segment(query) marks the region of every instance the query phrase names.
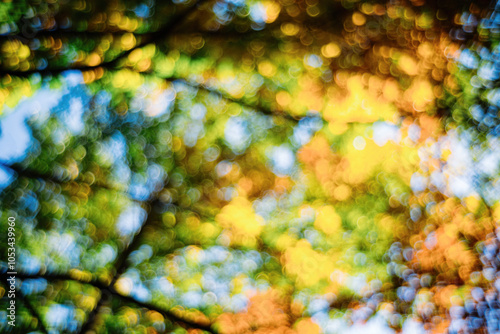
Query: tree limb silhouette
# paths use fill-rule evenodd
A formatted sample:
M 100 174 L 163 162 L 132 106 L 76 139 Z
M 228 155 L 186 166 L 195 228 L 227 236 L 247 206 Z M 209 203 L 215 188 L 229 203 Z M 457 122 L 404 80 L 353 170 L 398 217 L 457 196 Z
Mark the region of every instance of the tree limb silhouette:
M 97 280 L 81 280 L 69 274 L 48 273 L 38 274 L 33 274 L 23 273 L 18 271 L 16 277 L 21 280 L 36 279 L 44 279 L 50 281 L 73 281 L 82 284 L 88 284 L 101 291 L 107 292 L 114 297 L 118 298 L 126 302 L 133 303 L 141 307 L 155 311 L 163 315 L 164 317 L 176 322 L 183 323 L 189 327 L 199 329 L 215 334 L 218 332 L 209 325 L 200 323 L 184 318 L 176 313 L 146 302 L 139 301 L 132 297 L 119 292 L 111 286 L 105 284 Z M 4 281 L 10 276 L 4 273 L 0 275 Z
M 21 292 L 19 295 L 21 298 L 22 302 L 32 315 L 37 319 L 39 327 L 41 328 L 44 333 L 48 334 L 49 332 L 42 318 L 34 306 L 30 302 L 28 297 L 23 295 Z

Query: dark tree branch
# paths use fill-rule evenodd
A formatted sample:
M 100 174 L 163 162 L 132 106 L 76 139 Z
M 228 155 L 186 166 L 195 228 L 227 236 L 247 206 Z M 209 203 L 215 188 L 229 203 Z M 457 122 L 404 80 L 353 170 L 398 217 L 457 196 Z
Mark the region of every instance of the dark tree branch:
M 182 23 L 199 5 L 208 0 L 197 0 L 192 6 L 186 9 L 181 13 L 173 18 L 161 29 L 155 32 L 136 36 L 141 37 L 140 42 L 130 49 L 123 52 L 113 59 L 108 61 L 103 62 L 94 66 L 85 66 L 76 68 L 66 67 L 41 70 L 36 69 L 27 71 L 11 72 L 3 70 L 0 70 L 0 74 L 3 76 L 11 74 L 17 76 L 29 76 L 36 73 L 43 74 L 57 74 L 65 71 L 74 69 L 77 70 L 84 71 L 96 69 L 105 65 L 109 68 L 117 68 L 120 62 L 127 57 L 134 51 L 160 39 L 166 38 L 172 34 L 180 23 Z
M 138 233 L 134 235 L 132 241 L 120 255 L 115 264 L 115 271 L 111 280 L 109 284 L 109 289 L 114 289 L 114 286 L 119 278 L 126 269 L 126 261 L 129 257 L 132 252 L 140 245 L 140 241 L 142 234 L 146 229 L 147 226 L 150 225 L 153 220 L 153 215 L 155 206 L 159 200 L 159 190 L 155 195 L 150 201 L 146 202 L 148 212 L 146 220 Z M 86 320 L 82 326 L 79 332 L 80 334 L 85 333 L 93 325 L 96 314 L 97 314 L 102 306 L 103 302 L 102 293 L 96 306 L 88 316 Z M 164 180 L 163 185 L 161 189 L 165 188 L 167 181 L 168 180 Z
M 77 179 L 60 179 L 52 174 L 43 173 L 29 168 L 23 168 L 16 164 L 10 165 L 6 165 L 0 162 L 0 167 L 12 170 L 19 176 L 34 179 L 40 179 L 62 185 L 63 184 L 68 184 L 72 182 L 79 182 L 84 183 L 91 187 L 97 187 L 119 192 L 123 192 L 123 190 L 117 188 L 105 183 L 101 182 L 95 182 L 91 184 L 87 182 Z M 136 201 L 138 200 L 130 199 Z
M 146 226 L 150 225 L 153 220 L 155 207 L 161 204 L 160 200 L 157 193 L 152 199 L 146 202 L 141 202 L 137 200 L 131 199 L 138 203 L 145 203 L 148 207 L 148 212 L 147 219 L 138 233 L 134 237 L 126 249 L 121 254 L 115 263 L 115 272 L 110 283 L 106 285 L 96 281 L 87 282 L 81 281 L 81 283 L 86 283 L 91 284 L 102 290 L 106 289 L 114 291 L 114 286 L 117 280 L 126 269 L 126 260 L 129 258 L 130 254 L 138 248 L 141 242 L 141 235 L 145 229 Z M 60 180 L 56 177 L 52 175 L 48 175 L 27 169 L 23 169 L 17 166 L 4 166 L 7 168 L 11 168 L 19 175 L 29 178 L 41 179 L 60 184 L 75 182 L 74 180 Z M 104 300 L 100 298 L 96 306 L 88 316 L 86 321 L 82 326 L 80 333 L 84 333 L 89 330 L 90 330 L 95 318 Z M 57 275 L 53 278 L 65 280 L 75 280 L 74 278 L 68 275 Z M 177 317 L 176 317 L 169 317 L 176 321 L 183 321 Z M 186 209 L 194 212 L 200 215 L 200 213 L 193 209 L 187 208 Z M 104 185 L 105 188 L 115 190 L 111 186 Z M 121 298 L 131 298 L 131 297 L 120 295 Z M 103 185 L 99 185 L 98 186 L 103 187 Z M 165 185 L 161 188 L 162 190 Z M 135 301 L 137 303 L 141 302 Z
M 91 330 L 93 325 L 94 325 L 96 317 L 104 303 L 103 301 L 102 294 L 107 288 L 103 288 L 105 289 L 100 289 L 101 295 L 98 297 L 98 301 L 95 307 L 88 314 L 79 331 L 77 332 L 80 334 L 84 334 Z
M 226 93 L 214 88 L 187 80 L 188 79 L 172 76 L 162 79 L 172 82 L 176 81 L 190 87 L 219 95 L 222 98 L 227 101 L 233 102 L 242 106 L 262 113 L 271 116 L 285 117 L 284 118 L 294 122 L 297 122 L 301 118 L 296 118 L 287 112 L 280 112 L 274 111 L 264 106 L 260 103 L 254 104 L 247 102 L 242 99 L 232 97 L 230 94 Z
M 158 307 L 151 304 L 142 302 L 135 299 L 129 296 L 124 295 L 117 293 L 115 289 L 110 288 L 109 293 L 127 302 L 132 303 L 144 308 L 156 311 L 163 315 L 164 317 L 169 319 L 175 322 L 183 323 L 187 325 L 192 328 L 200 329 L 212 333 L 218 333 L 209 325 L 197 323 L 187 319 L 181 317 L 170 311 L 166 311 Z
M 34 306 L 30 302 L 28 297 L 23 295 L 22 293 L 18 294 L 21 296 L 22 302 L 25 306 L 35 318 L 36 318 L 38 322 L 38 326 L 41 328 L 44 333 L 48 334 L 49 332 L 47 328 L 44 323 L 43 319 L 42 318 Z
M 78 37 L 89 38 L 102 37 L 107 35 L 120 36 L 131 32 L 135 36 L 144 36 L 151 35 L 157 31 L 149 32 L 136 32 L 117 29 L 104 30 L 100 31 L 96 30 L 83 30 L 60 29 L 55 30 L 40 30 L 33 34 L 33 36 L 28 38 L 23 36 L 18 33 L 14 34 L 0 35 L 0 42 L 13 39 L 23 41 L 29 41 L 36 38 L 45 38 L 56 37 L 65 38 Z
M 199 323 L 182 317 L 169 310 L 164 309 L 155 305 L 148 303 L 139 301 L 134 298 L 119 292 L 112 286 L 107 285 L 97 280 L 92 280 L 88 281 L 84 280 L 80 280 L 68 274 L 47 273 L 41 274 L 29 274 L 18 272 L 16 276 L 19 280 L 38 279 L 44 279 L 50 281 L 73 281 L 82 284 L 88 284 L 102 292 L 106 292 L 115 297 L 129 303 L 133 303 L 141 307 L 155 311 L 163 315 L 164 317 L 176 322 L 182 323 L 192 328 L 200 329 L 214 334 L 218 333 L 210 325 Z M 4 273 L 0 274 L 1 280 L 5 280 L 10 276 Z
M 42 69 L 16 70 L 9 70 L 4 68 L 0 68 L 0 75 L 5 76 L 9 75 L 11 76 L 27 78 L 34 74 L 39 74 L 43 76 L 53 75 L 57 75 L 63 72 L 71 70 L 86 71 L 94 70 L 100 68 L 105 68 L 109 70 L 115 69 L 119 69 L 118 63 L 124 59 L 135 50 L 143 47 L 150 43 L 154 43 L 157 39 L 166 38 L 170 36 L 178 36 L 182 38 L 187 35 L 200 34 L 205 37 L 241 40 L 242 36 L 251 36 L 255 35 L 259 36 L 259 40 L 270 37 L 263 34 L 263 31 L 251 31 L 244 33 L 239 32 L 233 33 L 227 33 L 215 31 L 205 31 L 201 32 L 193 31 L 184 31 L 180 32 L 172 31 L 168 35 L 163 28 L 162 30 L 156 32 L 140 34 L 135 34 L 133 36 L 142 40 L 132 48 L 121 53 L 113 59 L 99 63 L 100 64 L 89 66 L 81 66 L 70 64 L 60 67 L 49 67 Z M 0 36 L 0 41 L 5 38 L 10 39 L 22 38 L 15 35 L 7 37 L 5 36 Z M 272 42 L 276 43 L 278 40 L 273 38 Z M 54 37 L 50 34 L 47 34 L 47 36 Z
M 50 333 L 49 332 L 46 327 L 42 319 L 42 318 L 34 306 L 32 305 L 27 296 L 23 295 L 22 292 L 18 294 L 17 294 L 15 298 L 17 298 L 21 299 L 21 302 L 31 315 L 33 317 L 37 320 L 37 328 L 39 328 L 46 334 Z M 7 279 L 11 279 L 13 275 L 9 275 L 5 273 L 0 273 L 0 275 L 1 281 L 5 281 L 7 287 L 11 283 Z M 15 276 L 17 280 L 17 275 L 15 275 Z M 0 284 L 0 287 L 4 285 Z M 8 290 L 7 288 L 5 289 Z
M 93 188 L 101 188 L 126 194 L 128 194 L 122 190 L 107 184 L 103 183 L 94 183 L 90 184 L 84 181 L 80 181 L 78 178 L 74 180 L 61 180 L 51 175 L 35 171 L 28 168 L 25 169 L 21 168 L 17 165 L 5 165 L 0 162 L 0 167 L 13 170 L 18 177 L 22 177 L 32 179 L 38 179 L 57 184 L 61 186 L 65 184 L 69 184 L 72 182 L 79 182 L 84 183 L 88 185 Z M 177 209 L 190 211 L 202 217 L 209 217 L 198 210 L 193 207 L 184 207 L 180 208 L 177 203 L 159 203 L 162 202 L 158 199 L 153 199 L 155 205 L 161 204 L 165 205 L 166 204 L 175 207 L 177 211 Z M 129 195 L 128 199 L 138 204 L 148 203 L 147 201 L 143 201 L 132 198 Z M 161 192 L 162 188 L 159 192 Z
M 114 286 L 119 278 L 127 268 L 126 261 L 129 257 L 131 253 L 137 249 L 141 242 L 141 238 L 142 234 L 147 226 L 150 225 L 153 220 L 153 212 L 154 208 L 159 201 L 158 194 L 152 199 L 144 204 L 148 206 L 147 210 L 148 210 L 147 218 L 143 225 L 138 233 L 136 233 L 130 243 L 123 252 L 119 256 L 115 263 L 115 271 L 111 280 L 107 288 L 109 291 L 114 290 Z M 102 295 L 93 311 L 89 314 L 86 321 L 83 325 L 79 333 L 86 333 L 90 329 L 94 322 L 96 316 L 103 304 Z M 165 183 L 164 185 L 161 189 L 165 188 Z
M 247 102 L 242 99 L 235 98 L 226 93 L 214 88 L 192 82 L 184 78 L 171 76 L 167 78 L 161 78 L 170 81 L 179 81 L 187 85 L 196 89 L 200 89 L 208 92 L 217 94 L 227 101 L 230 101 L 259 112 L 272 116 L 278 116 L 283 117 L 296 123 L 301 117 L 297 118 L 291 115 L 287 112 L 275 112 L 264 106 L 261 103 L 253 104 Z M 108 70 L 117 70 L 113 68 L 109 68 L 107 64 L 103 63 L 95 67 L 64 68 L 65 69 L 59 71 L 49 70 L 17 72 L 6 72 L 0 70 L 0 74 L 24 77 L 28 77 L 36 73 L 43 75 L 50 75 L 59 73 L 68 70 L 74 70 L 85 71 L 94 70 L 97 68 L 104 68 Z M 146 75 L 149 73 L 140 72 L 141 75 Z
M 163 78 L 164 80 L 181 82 L 186 85 L 194 88 L 203 90 L 210 93 L 215 93 L 225 100 L 233 102 L 250 109 L 272 116 L 276 116 L 283 117 L 296 123 L 301 117 L 295 117 L 285 111 L 280 112 L 271 110 L 259 102 L 255 104 L 247 102 L 240 98 L 234 98 L 229 94 L 215 88 L 192 82 L 185 78 L 171 76 L 167 78 Z M 57 74 L 67 70 L 90 71 L 99 68 L 103 68 L 107 70 L 111 70 L 122 69 L 117 67 L 117 62 L 125 57 L 119 56 L 110 62 L 104 62 L 95 66 L 88 66 L 68 68 L 39 70 L 22 71 L 4 71 L 0 70 L 0 75 L 10 75 L 20 77 L 29 77 L 34 74 L 49 75 Z M 140 75 L 146 75 L 149 73 L 141 72 Z M 128 51 L 139 48 L 139 45 Z
M 196 0 L 193 6 L 185 10 L 181 13 L 168 22 L 163 28 L 149 35 L 146 35 L 146 38 L 134 47 L 131 49 L 123 53 L 108 64 L 111 67 L 116 67 L 121 60 L 125 58 L 131 53 L 135 50 L 144 46 L 150 43 L 159 39 L 166 38 L 171 35 L 180 24 L 204 2 L 208 0 Z

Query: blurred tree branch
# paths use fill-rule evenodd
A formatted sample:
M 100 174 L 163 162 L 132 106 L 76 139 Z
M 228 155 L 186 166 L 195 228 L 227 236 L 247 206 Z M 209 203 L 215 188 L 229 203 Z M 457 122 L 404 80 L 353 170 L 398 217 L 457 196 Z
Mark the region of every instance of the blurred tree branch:
M 102 62 L 102 63 L 92 66 L 87 66 L 75 68 L 70 68 L 66 67 L 47 70 L 39 70 L 19 71 L 10 72 L 4 70 L 0 72 L 2 76 L 8 75 L 21 76 L 28 76 L 37 73 L 43 74 L 44 73 L 54 74 L 73 69 L 84 71 L 98 68 L 106 65 L 111 68 L 117 67 L 118 63 L 125 58 L 135 50 L 143 47 L 148 44 L 163 38 L 166 38 L 172 34 L 178 26 L 184 20 L 197 9 L 197 7 L 207 0 L 197 0 L 192 6 L 184 10 L 184 11 L 167 22 L 164 27 L 155 32 L 144 34 L 137 34 L 137 36 L 142 36 L 141 41 L 128 50 L 121 52 L 118 56 L 111 60 Z M 5 36 L 8 38 L 15 38 L 15 36 Z
M 235 98 L 217 89 L 193 82 L 185 78 L 170 76 L 170 77 L 161 78 L 171 82 L 178 81 L 190 87 L 219 95 L 222 99 L 236 103 L 242 106 L 270 116 L 276 116 L 283 117 L 296 123 L 301 117 L 297 118 L 291 115 L 286 111 L 278 113 L 271 110 L 259 103 L 255 105 L 238 98 Z M 1 75 L 8 75 L 24 77 L 28 77 L 34 73 L 38 73 L 44 75 L 49 75 L 54 74 L 52 70 L 44 70 L 42 71 L 12 72 L 0 71 Z M 66 68 L 60 71 L 58 69 L 55 73 L 71 70 L 88 71 L 101 67 L 112 70 L 102 64 L 95 67 Z M 140 72 L 141 76 L 148 73 Z
M 242 99 L 233 97 L 229 94 L 221 91 L 217 89 L 193 82 L 185 78 L 171 76 L 164 79 L 170 82 L 179 82 L 187 86 L 205 91 L 209 93 L 217 94 L 218 95 L 225 100 L 239 104 L 240 106 L 248 108 L 262 113 L 270 116 L 283 117 L 296 123 L 299 120 L 291 115 L 287 112 L 276 112 L 269 109 L 265 107 L 260 103 L 254 104 L 247 102 Z
M 114 297 L 118 298 L 126 302 L 135 304 L 141 307 L 158 312 L 167 318 L 177 322 L 183 323 L 192 328 L 201 329 L 201 330 L 216 334 L 218 332 L 212 328 L 211 325 L 202 324 L 182 317 L 169 310 L 167 310 L 149 303 L 139 301 L 134 298 L 119 292 L 113 286 L 105 284 L 97 280 L 81 280 L 69 274 L 46 273 L 40 274 L 31 274 L 23 273 L 18 271 L 16 277 L 21 280 L 38 279 L 44 279 L 50 281 L 73 281 L 82 284 L 87 284 L 92 286 L 102 292 L 107 292 Z M 5 280 L 10 276 L 6 274 L 0 274 L 1 280 Z
M 140 244 L 141 234 L 145 231 L 145 227 L 151 224 L 153 215 L 154 206 L 159 199 L 156 195 L 152 201 L 145 203 L 148 207 L 147 219 L 141 227 L 140 231 L 135 235 L 130 243 L 123 252 L 119 256 L 115 263 L 115 271 L 107 289 L 111 292 L 112 291 L 117 292 L 113 288 L 119 278 L 127 268 L 126 261 L 132 252 L 137 249 Z M 103 300 L 102 295 L 98 302 L 93 311 L 89 314 L 85 323 L 83 324 L 79 333 L 85 333 L 90 330 L 93 324 L 96 315 L 99 311 L 103 304 Z
M 81 180 L 77 177 L 76 179 L 60 179 L 56 177 L 52 174 L 43 173 L 29 168 L 23 168 L 17 164 L 7 165 L 0 163 L 0 166 L 10 169 L 15 172 L 19 176 L 32 179 L 40 179 L 51 182 L 59 184 L 68 184 L 72 182 L 81 182 L 86 184 L 92 187 L 104 188 L 105 189 L 122 192 L 123 190 L 117 188 L 105 183 L 97 181 L 92 184 Z
M 36 309 L 31 303 L 28 297 L 26 296 L 22 293 L 19 294 L 19 295 L 22 301 L 22 302 L 25 306 L 30 312 L 37 320 L 39 326 L 44 333 L 48 334 L 49 332 L 42 318 Z
M 18 176 L 30 179 L 39 179 L 61 185 L 81 182 L 91 187 L 101 188 L 126 194 L 123 190 L 102 182 L 97 182 L 91 184 L 83 180 L 76 179 L 72 180 L 62 180 L 52 175 L 47 174 L 43 173 L 27 168 L 21 168 L 18 164 L 9 165 L 5 165 L 0 162 L 0 166 L 4 168 L 13 170 Z M 192 212 L 202 217 L 207 215 L 192 207 L 182 207 L 182 210 L 187 210 Z M 146 203 L 149 201 L 144 201 L 138 200 L 128 196 L 128 199 L 138 204 Z M 165 204 L 158 198 L 154 198 L 152 205 Z M 168 205 L 172 205 L 177 209 L 179 206 L 175 203 L 168 203 Z M 165 188 L 163 187 L 157 192 L 160 192 Z

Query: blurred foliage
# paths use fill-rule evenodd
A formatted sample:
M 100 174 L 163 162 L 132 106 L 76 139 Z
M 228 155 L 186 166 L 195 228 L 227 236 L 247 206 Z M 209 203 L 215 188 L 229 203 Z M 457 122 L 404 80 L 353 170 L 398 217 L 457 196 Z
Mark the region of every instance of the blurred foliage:
M 492 333 L 500 330 L 499 300 L 500 196 L 500 89 L 500 4 L 478 1 L 173 0 L 53 1 L 2 1 L 0 5 L 0 234 L 7 236 L 7 217 L 16 216 L 17 278 L 17 327 L 7 326 L 7 243 L 0 241 L 0 332 L 27 333 L 298 333 Z

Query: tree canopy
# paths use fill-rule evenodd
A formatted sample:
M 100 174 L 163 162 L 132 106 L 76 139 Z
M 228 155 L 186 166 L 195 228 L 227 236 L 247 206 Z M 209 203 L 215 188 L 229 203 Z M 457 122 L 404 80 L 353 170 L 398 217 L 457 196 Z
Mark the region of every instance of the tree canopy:
M 362 0 L 94 0 L 7 1 L 0 2 L 0 238 L 0 333 L 219 333 L 223 334 L 414 333 L 482 333 L 499 331 L 500 248 L 500 118 L 500 5 L 490 1 Z M 9 217 L 16 217 L 16 327 L 8 325 L 8 245 Z

